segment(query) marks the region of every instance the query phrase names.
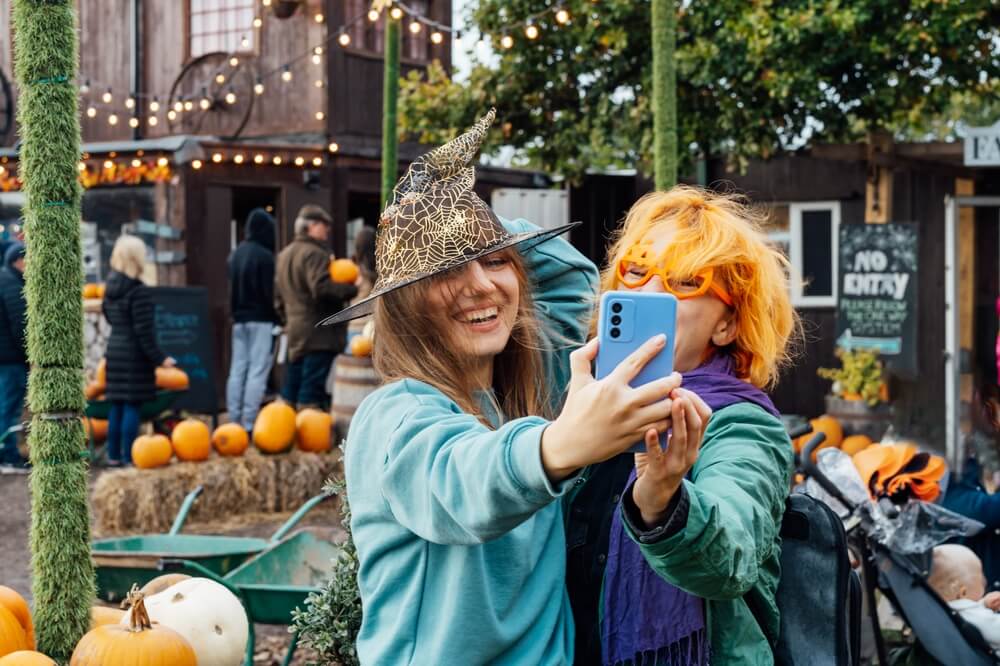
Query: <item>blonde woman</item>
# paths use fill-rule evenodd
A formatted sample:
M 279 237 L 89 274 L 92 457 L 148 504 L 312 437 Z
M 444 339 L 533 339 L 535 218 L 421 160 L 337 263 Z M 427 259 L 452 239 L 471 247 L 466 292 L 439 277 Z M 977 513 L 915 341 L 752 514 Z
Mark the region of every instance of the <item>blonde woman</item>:
M 173 366 L 176 362 L 160 350 L 155 341 L 153 307 L 149 291 L 140 278 L 144 270 L 146 253 L 145 244 L 137 237 L 123 234 L 115 244 L 111 258 L 112 273 L 108 276 L 102 310 L 111 327 L 106 354 L 107 399 L 112 405 L 109 417 L 107 447 L 108 465 L 112 467 L 131 464 L 131 446 L 139 431 L 141 403 L 153 399 L 155 395 L 155 368 L 160 365 Z

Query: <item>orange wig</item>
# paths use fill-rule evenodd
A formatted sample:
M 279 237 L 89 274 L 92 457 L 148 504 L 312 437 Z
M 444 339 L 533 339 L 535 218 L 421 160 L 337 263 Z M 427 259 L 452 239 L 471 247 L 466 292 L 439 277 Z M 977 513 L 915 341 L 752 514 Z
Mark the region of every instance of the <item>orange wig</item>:
M 676 224 L 675 238 L 662 257 L 674 276 L 690 277 L 707 268 L 714 268 L 714 279 L 732 296 L 737 335 L 729 350 L 734 358 L 737 375 L 760 388 L 771 388 L 777 382 L 780 371 L 791 359 L 791 339 L 801 331 L 798 317 L 790 301 L 788 285 L 789 264 L 784 255 L 769 243 L 761 228 L 765 216 L 751 208 L 736 195 L 720 194 L 689 186 L 677 186 L 668 191 L 648 193 L 632 206 L 621 229 L 615 237 L 609 250 L 610 263 L 602 275 L 602 291 L 621 289 L 616 269 L 618 262 L 631 247 L 660 225 Z

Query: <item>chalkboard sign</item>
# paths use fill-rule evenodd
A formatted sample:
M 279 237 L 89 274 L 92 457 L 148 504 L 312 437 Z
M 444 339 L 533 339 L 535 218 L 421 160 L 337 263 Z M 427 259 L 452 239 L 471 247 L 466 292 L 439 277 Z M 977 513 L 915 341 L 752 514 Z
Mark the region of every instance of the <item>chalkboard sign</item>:
M 839 288 L 837 346 L 846 349 L 871 349 L 879 351 L 888 368 L 903 377 L 914 378 L 917 374 L 917 342 L 918 236 L 916 224 L 891 223 L 887 224 L 846 224 L 840 226 L 839 247 Z
M 154 306 L 155 331 L 157 343 L 162 351 L 175 359 L 178 366 L 188 374 L 191 388 L 173 405 L 178 409 L 215 415 L 218 406 L 214 373 L 215 360 L 208 307 L 207 289 L 200 287 L 156 287 L 151 289 Z

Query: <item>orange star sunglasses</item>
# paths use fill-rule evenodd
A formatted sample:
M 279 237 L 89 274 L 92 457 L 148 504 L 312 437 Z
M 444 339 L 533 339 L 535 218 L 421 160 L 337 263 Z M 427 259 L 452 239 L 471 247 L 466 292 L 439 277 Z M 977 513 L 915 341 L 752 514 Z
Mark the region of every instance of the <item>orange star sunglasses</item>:
M 649 242 L 638 242 L 629 249 L 618 263 L 617 272 L 619 280 L 627 287 L 632 289 L 642 287 L 655 275 L 660 277 L 665 290 L 680 300 L 693 298 L 704 295 L 709 290 L 728 306 L 733 307 L 733 300 L 727 291 L 713 281 L 714 270 L 710 268 L 703 269 L 693 276 L 682 278 L 670 275 L 668 267 L 658 265 L 659 261 L 649 257 L 650 246 Z

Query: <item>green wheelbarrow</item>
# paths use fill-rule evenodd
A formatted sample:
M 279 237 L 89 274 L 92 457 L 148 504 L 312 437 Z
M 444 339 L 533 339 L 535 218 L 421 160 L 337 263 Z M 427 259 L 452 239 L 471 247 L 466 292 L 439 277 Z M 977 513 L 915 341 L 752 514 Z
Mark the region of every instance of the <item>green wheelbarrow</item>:
M 181 558 L 161 560 L 161 567 L 164 571 L 184 572 L 209 578 L 225 586 L 239 598 L 247 613 L 250 624 L 245 660 L 245 666 L 252 666 L 255 642 L 254 624 L 291 625 L 293 609 L 304 607 L 306 598 L 310 593 L 319 592 L 331 574 L 332 560 L 340 553 L 340 547 L 303 531 L 270 545 L 267 549 L 251 558 L 227 574 L 221 575 L 197 562 Z M 286 666 L 291 663 L 298 643 L 297 631 L 293 636 L 282 664 Z M 328 496 L 319 496 L 309 502 L 320 501 Z
M 99 598 L 112 602 L 125 598 L 133 583 L 142 586 L 162 573 L 161 559 L 181 559 L 194 565 L 188 570 L 177 570 L 192 576 L 204 575 L 206 570 L 220 577 L 228 574 L 253 556 L 278 543 L 287 535 L 308 511 L 328 496 L 321 495 L 311 498 L 276 531 L 269 540 L 261 538 L 179 534 L 193 503 L 203 489 L 199 486 L 186 496 L 169 532 L 165 534 L 140 535 L 96 540 L 91 543 L 91 553 L 95 568 Z

